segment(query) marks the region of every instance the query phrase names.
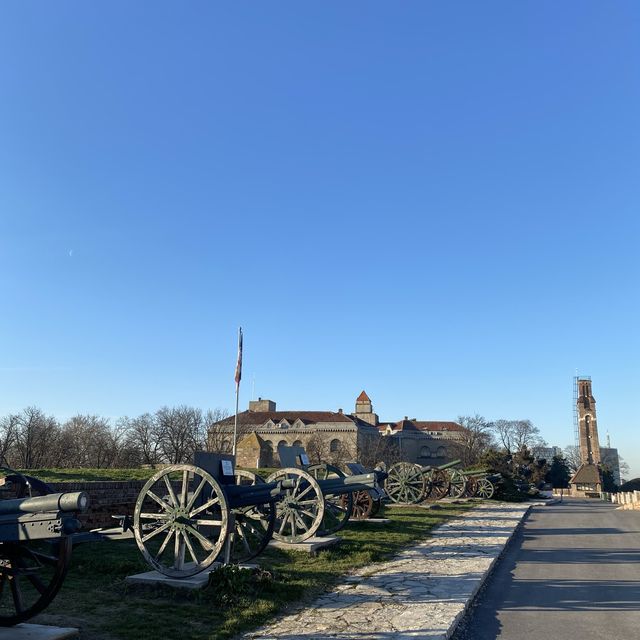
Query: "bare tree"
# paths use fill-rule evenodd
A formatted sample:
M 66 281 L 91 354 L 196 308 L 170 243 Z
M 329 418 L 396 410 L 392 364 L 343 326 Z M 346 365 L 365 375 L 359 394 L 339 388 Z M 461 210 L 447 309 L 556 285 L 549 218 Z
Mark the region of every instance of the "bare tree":
M 159 434 L 156 423 L 153 416 L 149 413 L 145 413 L 133 419 L 122 418 L 119 423 L 125 432 L 125 439 L 127 448 L 130 456 L 138 461 L 137 464 L 152 465 L 159 464 L 162 460 L 162 455 L 160 444 Z
M 227 453 L 232 451 L 233 429 L 233 424 L 232 420 L 227 420 L 229 413 L 226 409 L 217 408 L 212 410 L 210 409 L 204 414 L 204 427 L 206 435 L 206 450 L 212 452 Z M 238 441 L 247 434 L 248 429 L 239 423 L 238 432 Z
M 201 410 L 183 405 L 175 408 L 164 407 L 157 411 L 154 417 L 157 428 L 161 452 L 164 460 L 171 464 L 176 464 L 191 461 L 195 450 L 204 448 L 204 424 Z
M 325 442 L 321 436 L 317 434 L 313 434 L 307 442 L 305 449 L 311 464 L 317 464 L 326 461 L 328 452 Z
M 50 466 L 60 466 L 60 454 L 57 443 L 60 430 L 59 425 L 54 417 L 45 415 L 41 410 L 35 407 L 28 407 L 17 416 L 15 442 L 11 456 L 13 466 L 26 469 L 39 468 Z
M 358 455 L 358 461 L 366 468 L 375 468 L 380 462 L 384 462 L 387 467 L 401 460 L 400 450 L 397 440 L 389 436 L 381 436 L 376 438 L 368 438 L 362 442 Z
M 0 463 L 9 465 L 8 460 L 9 453 L 14 445 L 17 435 L 19 423 L 19 416 L 15 414 L 10 414 L 0 419 Z
M 478 414 L 472 416 L 458 416 L 457 421 L 464 429 L 460 434 L 459 439 L 451 442 L 451 449 L 455 452 L 454 455 L 462 460 L 462 465 L 468 467 L 477 463 L 480 458 L 493 444 L 493 438 L 491 428 L 491 424 L 482 416 Z
M 564 448 L 563 454 L 568 466 L 572 473 L 575 473 L 582 463 L 580 449 L 577 445 L 569 445 Z
M 540 430 L 529 420 L 510 420 L 500 419 L 491 423 L 491 428 L 497 438 L 498 442 L 509 455 L 525 448 L 530 449 L 536 446 L 541 446 L 544 442 L 540 436 Z
M 118 455 L 118 444 L 115 432 L 111 427 L 108 420 L 94 415 L 76 415 L 70 419 L 61 427 L 60 438 L 60 445 L 64 452 L 62 466 L 71 467 L 107 468 L 112 467 Z

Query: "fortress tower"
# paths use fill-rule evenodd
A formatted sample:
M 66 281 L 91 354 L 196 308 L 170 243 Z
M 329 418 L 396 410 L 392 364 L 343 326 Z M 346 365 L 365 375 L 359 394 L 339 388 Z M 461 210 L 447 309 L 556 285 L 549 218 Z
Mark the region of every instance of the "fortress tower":
M 577 411 L 578 417 L 578 427 L 581 464 L 593 464 L 598 465 L 601 461 L 601 456 L 598 435 L 595 401 L 592 392 L 592 384 L 590 378 L 579 378 L 577 382 L 578 386 Z
M 363 390 L 356 400 L 356 406 L 354 415 L 358 418 L 374 426 L 379 425 L 379 420 L 378 415 L 373 412 L 372 402 L 364 390 Z
M 571 480 L 571 495 L 587 497 L 599 497 L 602 489 L 602 479 L 599 465 L 601 461 L 601 455 L 598 437 L 595 402 L 592 392 L 591 378 L 576 378 L 577 389 L 576 408 L 581 464 Z

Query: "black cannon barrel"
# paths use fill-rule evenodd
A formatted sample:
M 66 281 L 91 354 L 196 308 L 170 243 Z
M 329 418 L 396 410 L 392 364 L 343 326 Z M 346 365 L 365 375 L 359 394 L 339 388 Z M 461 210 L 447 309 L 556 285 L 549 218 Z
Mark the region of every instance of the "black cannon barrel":
M 89 505 L 89 495 L 85 492 L 65 492 L 27 498 L 10 499 L 0 501 L 0 514 L 40 513 L 43 512 L 55 512 L 59 511 L 66 512 L 85 511 Z

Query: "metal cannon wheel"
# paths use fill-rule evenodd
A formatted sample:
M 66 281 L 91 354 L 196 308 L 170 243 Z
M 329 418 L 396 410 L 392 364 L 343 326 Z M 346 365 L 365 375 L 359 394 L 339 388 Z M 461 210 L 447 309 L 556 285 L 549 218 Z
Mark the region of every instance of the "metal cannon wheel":
M 449 470 L 449 495 L 454 498 L 461 498 L 465 494 L 467 483 L 467 477 L 457 469 Z
M 477 494 L 479 498 L 489 499 L 493 497 L 495 490 L 493 483 L 489 479 L 483 478 L 478 480 L 478 489 Z
M 316 479 L 312 475 L 301 469 L 291 467 L 276 471 L 267 478 L 267 483 L 282 481 L 291 486 L 284 491 L 284 495 L 276 504 L 276 516 L 273 537 L 278 540 L 291 543 L 301 542 L 312 536 L 318 531 L 323 519 L 325 510 L 325 503 L 321 488 Z
M 374 507 L 375 500 L 374 500 L 369 491 L 363 490 L 352 493 L 352 498 L 353 504 L 350 518 L 356 520 L 365 520 L 371 517 Z M 346 507 L 348 502 L 343 494 L 342 500 L 344 501 L 342 505 Z
M 317 533 L 321 536 L 331 535 L 342 529 L 347 523 L 351 515 L 353 508 L 353 496 L 352 492 L 346 492 L 344 493 L 335 495 L 331 494 L 324 494 L 325 508 L 323 520 Z M 307 467 L 307 471 L 317 480 L 332 480 L 346 477 L 346 474 L 332 464 L 321 463 Z
M 0 544 L 0 626 L 12 626 L 27 620 L 44 610 L 52 601 L 62 585 L 71 559 L 72 541 L 70 537 L 63 537 L 53 543 L 45 540 L 16 542 L 4 542 Z
M 235 523 L 234 532 L 234 541 L 231 553 L 231 561 L 237 564 L 244 563 L 259 555 L 267 546 L 273 535 L 276 517 L 276 507 L 274 501 L 259 505 L 234 508 L 233 511 Z M 257 484 L 263 484 L 264 480 L 257 474 L 247 470 L 235 469 L 236 485 L 247 486 L 253 486 Z
M 391 466 L 388 476 L 385 482 L 385 490 L 390 499 L 395 503 L 417 504 L 424 499 L 427 486 L 424 474 L 423 474 L 419 465 L 405 462 L 400 462 Z
M 468 476 L 467 479 L 465 494 L 468 497 L 476 497 L 478 490 L 478 479 L 473 476 Z
M 449 491 L 449 474 L 442 470 L 437 468 L 429 470 L 425 475 L 429 489 L 427 495 L 427 497 L 433 498 L 437 500 L 446 497 Z
M 153 568 L 170 577 L 187 577 L 197 574 L 210 566 L 221 552 L 228 534 L 228 505 L 221 487 L 209 473 L 193 465 L 170 465 L 155 474 L 145 484 L 138 497 L 134 510 L 133 527 L 136 542 L 145 559 Z

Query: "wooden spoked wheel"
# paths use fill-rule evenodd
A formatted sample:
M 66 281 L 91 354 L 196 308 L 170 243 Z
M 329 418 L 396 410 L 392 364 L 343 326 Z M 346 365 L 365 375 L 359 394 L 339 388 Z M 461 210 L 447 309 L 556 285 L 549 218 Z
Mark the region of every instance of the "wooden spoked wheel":
M 489 479 L 483 478 L 478 480 L 478 489 L 477 494 L 479 498 L 489 499 L 493 497 L 495 490 L 493 483 Z
M 352 493 L 353 503 L 351 514 L 351 518 L 355 520 L 365 520 L 371 517 L 375 502 L 369 491 L 364 490 Z
M 316 534 L 323 520 L 325 509 L 325 503 L 320 486 L 317 481 L 312 475 L 301 469 L 291 467 L 276 471 L 267 478 L 267 483 L 280 481 L 285 483 L 284 495 L 276 504 L 276 516 L 273 537 L 278 540 L 291 543 L 301 542 Z
M 478 480 L 476 477 L 470 476 L 467 479 L 465 493 L 467 497 L 474 497 L 477 495 L 478 487 Z
M 325 506 L 325 511 L 323 519 L 317 533 L 321 536 L 331 535 L 342 529 L 347 523 L 351 515 L 353 508 L 353 496 L 352 492 L 347 492 L 340 494 L 324 494 Z M 330 464 L 322 463 L 307 467 L 307 471 L 318 481 L 329 480 L 333 480 L 346 477 L 346 475 L 338 468 Z
M 12 626 L 27 620 L 44 610 L 52 601 L 62 585 L 71 559 L 72 539 L 66 536 L 54 542 L 43 540 L 12 542 L 1 542 L 0 547 L 0 626 Z
M 401 462 L 391 466 L 388 476 L 385 482 L 385 490 L 390 499 L 395 503 L 416 504 L 423 500 L 426 489 L 426 481 L 420 466 L 411 463 Z
M 267 546 L 272 537 L 275 524 L 276 514 L 275 502 L 269 502 L 259 505 L 233 508 L 235 525 L 234 530 L 234 540 L 231 552 L 231 561 L 237 564 L 244 563 L 259 555 Z M 235 469 L 236 485 L 247 486 L 253 486 L 264 483 L 263 479 L 258 475 L 250 471 Z
M 157 473 L 148 480 L 139 494 L 134 511 L 133 528 L 137 545 L 150 566 L 167 576 L 184 578 L 194 575 L 208 568 L 217 558 L 224 546 L 228 532 L 228 508 L 225 496 L 218 482 L 207 472 L 193 465 L 170 465 Z
M 426 480 L 429 486 L 429 490 L 428 497 L 435 499 L 441 499 L 447 496 L 449 491 L 449 474 L 442 470 L 435 468 L 426 473 Z
M 467 480 L 466 476 L 458 470 L 454 469 L 449 471 L 449 495 L 454 498 L 460 498 L 464 495 L 466 488 Z

